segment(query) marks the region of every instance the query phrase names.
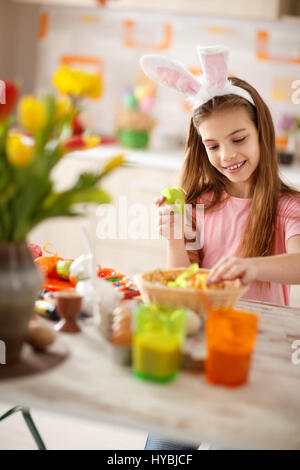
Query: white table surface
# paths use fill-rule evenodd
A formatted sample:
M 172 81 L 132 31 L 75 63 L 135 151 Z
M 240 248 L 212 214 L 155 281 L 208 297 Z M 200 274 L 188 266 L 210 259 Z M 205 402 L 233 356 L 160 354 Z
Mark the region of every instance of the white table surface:
M 0 400 L 89 419 L 134 427 L 146 431 L 151 431 L 172 439 L 193 443 L 208 442 L 234 449 L 260 448 L 289 449 L 300 449 L 300 365 L 292 364 L 292 343 L 300 338 L 300 309 L 282 307 L 251 301 L 240 301 L 239 307 L 257 312 L 260 317 L 259 333 L 248 384 L 234 389 L 225 387 L 208 385 L 202 373 L 194 374 L 182 371 L 176 380 L 168 384 L 159 385 L 135 379 L 130 368 L 113 363 L 107 351 L 105 342 L 92 324 L 85 323 L 83 333 L 76 335 L 60 334 L 60 339 L 67 344 L 71 352 L 70 357 L 63 363 L 50 371 L 30 377 L 0 381 Z
M 160 169 L 164 171 L 180 171 L 181 169 L 184 157 L 184 149 L 180 149 L 180 148 L 172 150 L 162 149 L 151 149 L 139 150 L 125 149 L 117 145 L 104 145 L 85 151 L 78 151 L 70 153 L 69 155 L 75 158 L 85 158 L 93 160 L 105 160 L 121 153 L 125 154 L 127 163 L 131 165 L 156 169 Z M 283 180 L 288 184 L 300 190 L 300 162 L 296 162 L 291 165 L 279 165 L 280 174 Z

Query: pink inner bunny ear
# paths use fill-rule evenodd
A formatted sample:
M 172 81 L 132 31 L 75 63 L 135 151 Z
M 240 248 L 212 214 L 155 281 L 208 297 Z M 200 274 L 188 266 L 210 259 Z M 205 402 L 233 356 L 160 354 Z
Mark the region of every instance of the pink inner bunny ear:
M 209 84 L 211 86 L 219 88 L 224 88 L 227 81 L 228 75 L 227 59 L 228 55 L 228 51 L 225 47 L 221 46 L 217 47 L 208 47 L 202 48 L 198 46 L 197 48 L 203 71 L 204 78 Z
M 196 84 L 194 79 L 192 79 L 188 76 L 177 70 L 166 68 L 168 67 L 157 67 L 157 72 L 164 84 L 170 87 L 175 89 L 180 92 L 190 94 L 194 94 L 198 92 L 199 86 Z
M 177 90 L 178 91 L 187 94 L 196 94 L 200 88 L 200 84 L 194 76 L 189 72 L 179 63 L 157 55 L 146 55 L 141 58 L 140 63 L 143 70 L 146 75 L 153 80 L 161 84 Z

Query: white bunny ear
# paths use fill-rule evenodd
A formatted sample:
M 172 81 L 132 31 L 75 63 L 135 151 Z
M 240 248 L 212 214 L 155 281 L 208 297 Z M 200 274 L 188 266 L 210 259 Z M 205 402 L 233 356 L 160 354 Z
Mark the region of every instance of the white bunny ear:
M 168 59 L 162 56 L 149 54 L 151 55 L 144 55 L 140 60 L 140 64 L 144 72 L 149 78 L 158 83 L 176 90 L 183 93 L 191 95 L 196 95 L 199 91 L 201 86 L 199 82 L 183 65 L 176 61 Z
M 197 50 L 198 54 L 201 64 L 204 78 L 210 87 L 215 87 L 220 89 L 224 88 L 228 78 L 228 69 L 227 64 L 229 51 L 226 47 L 221 45 L 222 46 L 213 46 L 203 47 L 197 46 Z

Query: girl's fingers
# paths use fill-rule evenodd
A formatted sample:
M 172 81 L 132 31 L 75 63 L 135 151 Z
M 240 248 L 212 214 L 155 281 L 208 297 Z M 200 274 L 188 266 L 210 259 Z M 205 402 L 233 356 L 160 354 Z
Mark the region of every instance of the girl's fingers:
M 166 199 L 164 196 L 158 196 L 160 197 L 156 197 L 153 201 L 153 203 L 157 205 L 157 206 L 161 206 L 163 203 L 164 205 L 164 203 Z
M 241 272 L 241 268 L 236 264 L 236 260 L 234 259 L 228 259 L 225 261 L 220 265 L 213 268 L 208 277 L 207 282 L 208 285 L 214 283 L 219 282 L 223 280 L 228 279 L 228 273 L 235 273 L 236 277 L 238 277 L 238 273 Z
M 169 206 L 165 206 L 159 207 L 158 212 L 158 213 L 163 215 L 173 213 L 174 211 L 174 206 L 172 205 L 167 205 Z
M 214 272 L 226 263 L 227 263 L 233 259 L 234 258 L 228 257 L 224 257 L 222 258 L 212 267 L 211 272 L 211 273 Z
M 170 214 L 172 215 L 165 215 L 160 217 L 161 224 L 162 223 L 167 224 L 174 223 L 174 215 Z
M 183 219 L 183 215 L 178 213 L 174 211 L 174 205 L 165 205 L 158 208 L 158 226 L 159 234 L 165 238 L 172 239 L 182 239 L 184 235 Z
M 232 262 L 232 258 L 224 257 L 226 258 L 223 258 L 213 266 L 213 267 L 210 271 L 208 278 L 209 281 L 213 280 L 217 277 L 218 277 L 220 273 L 225 268 L 223 267 L 228 267 Z
M 220 273 L 218 279 L 220 282 L 224 280 L 231 280 L 236 279 L 240 277 L 244 274 L 244 270 L 243 270 L 239 267 L 235 266 L 233 267 L 228 269 L 224 269 L 222 273 Z
M 230 258 L 224 258 L 217 263 L 212 269 L 207 280 L 207 285 L 220 282 L 224 280 L 230 280 L 240 278 L 243 284 L 247 284 L 256 279 L 256 275 L 255 266 L 251 260 L 242 258 L 228 257 Z

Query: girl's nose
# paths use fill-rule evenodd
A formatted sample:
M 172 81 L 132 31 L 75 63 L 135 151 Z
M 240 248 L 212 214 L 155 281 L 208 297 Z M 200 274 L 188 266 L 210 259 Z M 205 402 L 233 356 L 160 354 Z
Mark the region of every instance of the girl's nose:
M 223 149 L 221 155 L 221 162 L 225 163 L 224 164 L 225 167 L 226 165 L 227 164 L 233 162 L 237 159 L 237 154 L 229 151 L 231 150 L 229 149 Z

